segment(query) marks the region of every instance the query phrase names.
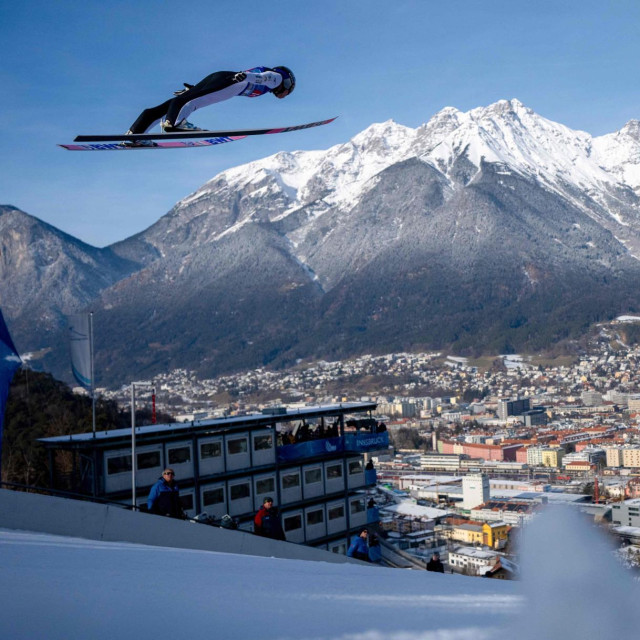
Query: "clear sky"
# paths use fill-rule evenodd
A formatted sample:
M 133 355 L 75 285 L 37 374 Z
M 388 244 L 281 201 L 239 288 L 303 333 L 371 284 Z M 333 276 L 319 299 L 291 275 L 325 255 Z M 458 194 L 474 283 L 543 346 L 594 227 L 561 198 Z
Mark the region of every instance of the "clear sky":
M 619 129 L 631 118 L 640 118 L 640 2 L 589 0 L 327 0 L 318 3 L 299 0 L 211 0 L 183 3 L 146 0 L 24 0 L 20 2 L 0 1 L 0 137 L 0 203 L 17 207 L 95 246 L 104 246 L 146 229 L 179 201 L 222 170 L 284 150 L 321 149 L 346 141 L 372 123 L 389 119 L 416 128 L 446 105 L 465 110 L 514 97 L 545 117 L 598 136 Z M 68 152 L 54 145 L 71 142 L 76 134 L 125 132 L 141 110 L 166 100 L 183 81 L 196 82 L 211 72 L 282 64 L 292 67 L 299 81 L 293 96 L 281 101 L 269 95 L 254 99 L 237 98 L 196 112 L 191 119 L 198 126 L 214 129 L 281 126 L 340 116 L 337 122 L 315 130 L 249 139 L 213 148 L 133 152 Z

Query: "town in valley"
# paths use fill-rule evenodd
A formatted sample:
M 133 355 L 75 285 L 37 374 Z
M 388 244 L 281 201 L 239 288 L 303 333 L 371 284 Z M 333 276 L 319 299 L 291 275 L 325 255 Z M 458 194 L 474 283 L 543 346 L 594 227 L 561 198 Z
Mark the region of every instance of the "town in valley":
M 437 551 L 447 571 L 509 579 L 519 577 L 518 543 L 526 524 L 547 506 L 577 504 L 589 523 L 597 522 L 614 540 L 619 559 L 633 568 L 640 563 L 640 376 L 638 369 L 640 349 L 616 340 L 615 323 L 594 339 L 580 355 L 551 358 L 512 355 L 477 359 L 448 356 L 442 353 L 402 353 L 363 356 L 343 361 L 304 363 L 286 370 L 259 369 L 203 381 L 184 369 L 153 378 L 158 408 L 185 422 L 273 411 L 285 406 L 288 411 L 337 403 L 368 402 L 377 406 L 368 419 L 346 420 L 346 430 L 387 431 L 390 448 L 369 452 L 366 457 L 376 469 L 376 483 L 367 485 L 368 519 L 385 546 L 387 564 L 423 568 Z M 120 391 L 100 391 L 126 406 L 130 387 L 125 385 Z M 302 419 L 293 432 L 300 440 L 301 426 L 311 438 L 318 425 Z M 143 393 L 138 402 L 149 402 Z

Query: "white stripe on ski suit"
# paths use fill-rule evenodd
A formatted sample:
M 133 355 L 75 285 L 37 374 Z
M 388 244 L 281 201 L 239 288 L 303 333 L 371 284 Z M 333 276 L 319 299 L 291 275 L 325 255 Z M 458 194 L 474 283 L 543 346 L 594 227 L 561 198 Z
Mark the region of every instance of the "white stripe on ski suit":
M 181 110 L 176 120 L 176 124 L 189 117 L 197 109 L 235 97 L 246 93 L 250 94 L 256 86 L 261 86 L 266 87 L 271 90 L 279 86 L 282 82 L 282 76 L 276 72 L 269 71 L 261 73 L 254 73 L 246 72 L 246 79 L 241 82 L 233 84 L 219 91 L 216 91 L 188 102 Z

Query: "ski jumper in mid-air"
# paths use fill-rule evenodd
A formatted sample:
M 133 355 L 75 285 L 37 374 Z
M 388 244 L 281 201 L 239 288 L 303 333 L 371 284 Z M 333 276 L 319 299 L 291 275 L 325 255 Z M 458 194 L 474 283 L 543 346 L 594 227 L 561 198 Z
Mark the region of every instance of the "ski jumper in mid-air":
M 158 106 L 145 109 L 131 126 L 127 134 L 145 133 L 159 122 L 164 132 L 185 131 L 201 131 L 186 119 L 197 109 L 238 96 L 255 97 L 270 93 L 281 99 L 289 95 L 295 88 L 295 77 L 291 70 L 283 66 L 272 67 L 256 67 L 242 72 L 222 71 L 213 73 L 206 77 L 195 85 L 185 84 L 185 89 L 175 92 L 175 97 L 164 102 Z M 134 144 L 145 144 L 146 141 L 139 141 Z

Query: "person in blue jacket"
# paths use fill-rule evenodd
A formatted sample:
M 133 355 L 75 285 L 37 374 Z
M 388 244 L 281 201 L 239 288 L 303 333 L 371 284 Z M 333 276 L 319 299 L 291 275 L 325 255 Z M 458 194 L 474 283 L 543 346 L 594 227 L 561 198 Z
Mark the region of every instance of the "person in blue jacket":
M 153 486 L 148 497 L 147 505 L 149 513 L 177 518 L 185 518 L 180 499 L 178 486 L 175 482 L 175 474 L 172 468 L 168 468 L 163 471 L 162 476 Z
M 369 556 L 367 543 L 368 531 L 366 528 L 362 528 L 358 534 L 352 537 L 350 546 L 347 552 L 348 557 L 354 558 L 366 561 L 369 561 Z
M 236 96 L 257 97 L 269 93 L 280 99 L 284 98 L 292 93 L 295 87 L 295 77 L 292 71 L 283 65 L 272 68 L 264 67 L 256 67 L 242 72 L 222 71 L 213 73 L 194 85 L 184 83 L 185 89 L 174 92 L 175 97 L 168 100 L 159 105 L 143 110 L 126 134 L 135 134 L 144 133 L 160 122 L 164 132 L 183 131 L 197 131 L 202 130 L 186 120 L 196 109 L 229 99 Z M 132 141 L 128 144 L 146 146 L 153 141 Z

